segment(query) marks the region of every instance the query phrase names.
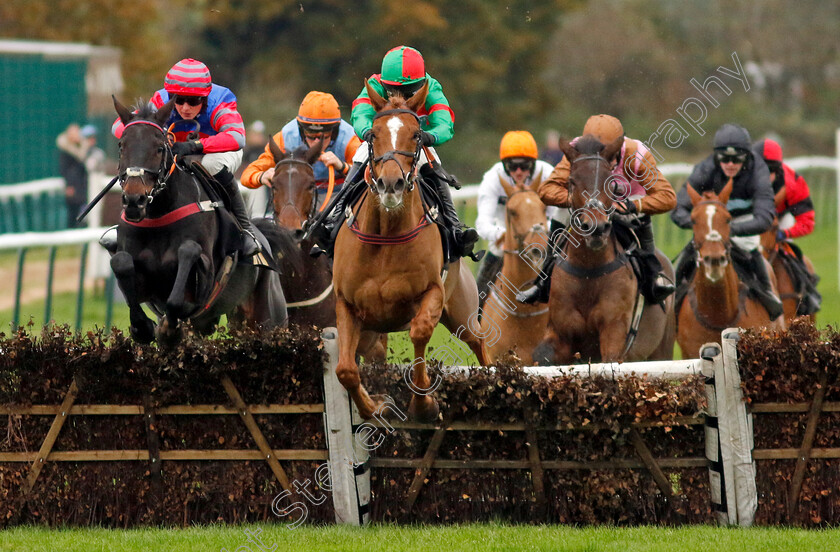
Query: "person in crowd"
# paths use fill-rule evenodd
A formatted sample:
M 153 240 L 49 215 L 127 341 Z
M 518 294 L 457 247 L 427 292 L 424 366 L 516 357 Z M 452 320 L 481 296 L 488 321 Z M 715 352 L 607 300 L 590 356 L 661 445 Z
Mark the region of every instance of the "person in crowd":
M 65 200 L 67 223 L 68 228 L 75 228 L 81 225 L 75 220 L 87 203 L 88 183 L 88 173 L 85 162 L 90 146 L 88 140 L 83 137 L 78 123 L 73 122 L 56 138 L 56 144 L 59 154 L 59 173 L 65 181 Z
M 560 134 L 557 130 L 551 129 L 546 132 L 545 141 L 545 145 L 540 158 L 555 167 L 562 159 L 564 154 L 560 148 Z
M 693 206 L 685 186 L 691 186 L 700 194 L 708 190 L 719 193 L 731 178 L 734 184 L 726 207 L 732 216 L 730 230 L 732 247 L 731 254 L 733 261 L 743 267 L 749 278 L 748 284 L 767 311 L 772 320 L 783 314 L 782 304 L 774 291 L 764 258 L 759 248 L 761 234 L 772 225 L 775 211 L 774 198 L 768 168 L 762 156 L 753 155 L 749 132 L 739 125 L 728 123 L 720 127 L 715 134 L 713 144 L 713 153 L 694 167 L 685 185 L 678 193 L 676 209 L 671 214 L 672 219 L 680 228 L 691 229 L 693 225 L 691 214 Z M 693 243 L 689 242 L 677 259 L 676 275 L 678 284 L 677 307 L 683 298 L 694 273 L 696 253 Z
M 625 136 L 623 125 L 617 118 L 604 114 L 592 115 L 585 124 L 582 135 L 592 135 L 605 145 L 624 137 L 623 144 L 612 172 L 618 182 L 624 184 L 624 199 L 613 203 L 615 210 L 626 218 L 628 223 L 633 229 L 639 245 L 631 248 L 633 238 L 620 231 L 618 237 L 631 256 L 636 257 L 640 275 L 640 291 L 649 303 L 660 303 L 674 291 L 674 286 L 662 271 L 662 266 L 656 255 L 651 216 L 669 211 L 675 206 L 676 198 L 672 186 L 657 167 L 653 155 L 641 141 Z M 570 168 L 569 160 L 564 158 L 555 168 L 550 177 L 540 185 L 539 194 L 545 204 L 571 208 L 568 187 Z M 531 287 L 519 294 L 518 299 L 525 303 L 547 302 L 549 297 L 550 279 L 554 263 L 554 255 L 548 255 L 542 272 Z M 553 249 L 560 247 L 562 243 L 553 243 Z
M 249 216 L 234 176 L 242 160 L 245 137 L 244 123 L 237 109 L 237 98 L 230 89 L 212 82 L 210 71 L 204 63 L 187 57 L 176 63 L 166 74 L 163 88 L 155 92 L 150 101 L 158 109 L 173 99 L 175 104 L 166 126 L 174 125 L 173 131 L 177 140 L 172 146 L 172 153 L 179 159 L 189 155 L 201 155 L 201 163 L 225 190 L 230 200 L 229 207 L 243 234 L 242 252 L 245 257 L 260 252 L 260 246 L 254 234 Z M 112 128 L 113 133 L 118 139 L 122 136 L 123 124 L 118 117 Z M 197 137 L 191 137 L 191 131 L 197 132 Z
M 283 152 L 292 151 L 301 147 L 310 148 L 320 142 L 322 152 L 313 167 L 320 202 L 324 199 L 328 186 L 328 167 L 334 167 L 334 192 L 341 189 L 353 158 L 361 143 L 350 124 L 341 119 L 339 104 L 331 94 L 312 90 L 305 97 L 300 105 L 297 117 L 291 120 L 272 138 Z M 242 185 L 255 190 L 261 186 L 269 186 L 274 174 L 276 161 L 267 143 L 258 158 L 247 166 L 242 175 Z
M 505 216 L 507 197 L 502 182 L 519 189 L 526 189 L 536 182 L 537 184 L 548 179 L 554 167 L 547 162 L 537 159 L 538 152 L 536 141 L 530 132 L 522 130 L 506 132 L 501 140 L 499 153 L 500 161 L 496 163 L 484 174 L 478 190 L 476 229 L 481 237 L 488 242 L 488 248 L 476 276 L 481 306 L 485 301 L 488 288 L 502 268 L 503 258 L 502 247 L 506 230 L 506 220 Z M 546 214 L 550 222 L 550 233 L 566 227 L 569 222 L 569 210 L 552 207 L 546 207 Z

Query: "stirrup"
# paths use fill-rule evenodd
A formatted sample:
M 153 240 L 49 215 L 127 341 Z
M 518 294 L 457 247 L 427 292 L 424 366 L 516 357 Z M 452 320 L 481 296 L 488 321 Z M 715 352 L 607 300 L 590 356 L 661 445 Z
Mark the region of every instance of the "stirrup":
M 246 229 L 242 229 L 243 236 L 242 253 L 244 257 L 250 257 L 262 251 L 262 247 L 255 235 L 251 230 Z

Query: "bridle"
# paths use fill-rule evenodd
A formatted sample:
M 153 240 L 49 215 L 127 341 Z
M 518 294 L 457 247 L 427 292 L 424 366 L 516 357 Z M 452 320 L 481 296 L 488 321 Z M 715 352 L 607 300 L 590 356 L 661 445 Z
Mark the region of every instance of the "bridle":
M 416 176 L 415 172 L 422 148 L 422 144 L 419 133 L 415 136 L 416 144 L 415 152 L 400 150 L 390 150 L 378 157 L 374 157 L 373 146 L 373 139 L 367 141 L 370 163 L 370 174 L 371 178 L 368 184 L 372 192 L 376 193 L 375 182 L 379 179 L 374 170 L 374 164 L 390 161 L 397 163 L 403 179 L 408 184 L 408 191 L 412 191 L 414 187 L 414 183 Z M 420 118 L 413 110 L 402 108 L 395 108 L 379 112 L 374 116 L 373 120 L 389 115 L 400 114 L 411 114 L 419 124 Z M 411 165 L 407 173 L 403 171 L 402 166 L 397 159 L 395 155 L 402 155 L 412 159 Z
M 710 227 L 709 233 L 708 231 L 701 242 L 692 237 L 692 241 L 695 251 L 695 260 L 697 267 L 703 263 L 700 250 L 706 242 L 719 243 L 724 243 L 723 237 L 720 232 Z M 726 210 L 726 205 L 718 200 L 709 199 L 702 200 L 695 204 L 694 208 L 703 205 L 716 205 Z M 731 241 L 727 240 L 724 244 L 727 262 L 731 262 Z
M 600 167 L 602 163 L 609 165 L 609 161 L 599 154 L 588 154 L 577 157 L 570 164 L 570 173 L 571 171 L 571 166 L 581 161 L 592 160 L 600 161 L 596 166 L 595 181 L 596 183 L 600 183 Z M 606 208 L 600 200 L 591 196 L 581 208 L 584 209 L 596 209 L 606 213 Z M 573 185 L 573 182 L 570 177 L 569 183 Z M 572 204 L 573 210 L 578 210 L 573 206 Z
M 315 185 L 314 176 L 311 187 L 313 190 L 311 203 L 305 218 L 292 200 L 293 196 L 292 191 L 292 175 L 290 170 L 288 173 L 288 180 L 286 185 L 288 196 L 285 204 L 275 213 L 275 217 L 279 217 L 286 208 L 290 206 L 301 219 L 306 220 L 312 219 L 317 208 L 317 194 L 314 189 Z M 276 163 L 275 168 L 275 176 L 280 165 L 291 165 L 298 164 L 306 166 L 311 172 L 312 168 L 309 163 L 300 159 L 289 158 L 283 159 Z
M 533 225 L 525 232 L 518 234 L 514 233 L 513 238 L 516 244 L 517 249 L 504 249 L 502 250 L 504 254 L 510 254 L 520 256 L 525 248 L 525 239 L 531 234 L 535 234 L 537 235 L 546 233 L 546 226 L 540 223 L 538 223 Z M 507 206 L 505 210 L 506 224 L 507 229 L 511 227 L 510 213 Z M 506 198 L 508 203 L 512 197 L 527 190 L 521 190 L 521 188 Z
M 118 175 L 118 182 L 123 189 L 126 182 L 129 178 L 140 178 L 144 185 L 144 187 L 148 187 L 146 180 L 146 174 L 155 179 L 151 189 L 147 195 L 148 203 L 152 203 L 153 199 L 164 190 L 169 179 L 174 169 L 173 157 L 170 144 L 166 138 L 167 132 L 159 125 L 151 121 L 143 120 L 138 120 L 127 123 L 124 127 L 123 132 L 133 125 L 148 125 L 153 127 L 160 131 L 164 138 L 163 142 L 165 150 L 161 157 L 161 161 L 157 170 L 139 166 L 131 166 L 121 171 Z

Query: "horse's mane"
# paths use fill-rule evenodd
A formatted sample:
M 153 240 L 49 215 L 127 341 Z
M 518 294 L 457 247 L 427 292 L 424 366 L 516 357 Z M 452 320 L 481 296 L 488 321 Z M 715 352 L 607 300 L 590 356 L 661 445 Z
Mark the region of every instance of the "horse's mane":
M 303 259 L 304 253 L 294 236 L 294 230 L 282 227 L 267 219 L 262 219 L 257 221 L 256 225 L 271 243 L 273 249 L 273 253 L 279 264 L 281 269 L 285 271 L 287 267 L 291 267 L 292 271 L 298 274 L 303 274 L 305 270 Z
M 606 146 L 598 140 L 594 135 L 586 134 L 575 142 L 575 149 L 582 154 L 599 154 Z
M 294 149 L 295 150 L 288 151 L 284 157 L 284 159 L 296 159 L 305 160 L 308 152 L 308 147 L 301 145 Z
M 155 105 L 150 102 L 146 102 L 143 98 L 138 98 L 134 109 L 136 111 L 135 118 L 138 119 L 146 120 L 150 119 L 154 116 L 158 109 Z

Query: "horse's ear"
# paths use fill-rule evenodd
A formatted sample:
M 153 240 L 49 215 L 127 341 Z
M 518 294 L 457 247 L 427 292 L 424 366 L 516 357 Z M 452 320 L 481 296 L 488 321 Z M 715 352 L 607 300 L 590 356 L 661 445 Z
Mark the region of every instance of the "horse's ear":
M 428 89 L 429 83 L 427 78 L 422 88 L 415 93 L 411 98 L 409 98 L 406 104 L 409 109 L 415 112 L 419 111 L 424 105 L 428 94 Z
M 537 194 L 541 183 L 541 178 L 542 178 L 541 174 L 537 174 L 533 179 L 529 188 L 529 189 Z
M 727 183 L 718 195 L 718 200 L 725 205 L 727 203 L 733 188 L 733 178 L 730 178 Z
M 509 183 L 503 178 L 499 175 L 499 181 L 507 197 L 510 198 L 514 194 L 516 190 L 514 186 Z
M 693 207 L 696 206 L 702 199 L 701 195 L 697 192 L 690 182 L 686 182 L 685 186 Z
M 618 156 L 624 143 L 624 135 L 618 137 L 611 143 L 607 144 L 601 155 L 608 161 L 611 162 L 615 160 Z
M 570 142 L 562 138 L 561 137 L 559 144 L 560 149 L 562 150 L 566 159 L 571 163 L 579 156 L 579 152 L 572 146 Z
M 318 160 L 323 150 L 323 140 L 319 139 L 308 149 L 305 155 L 305 161 L 311 165 Z
M 112 97 L 114 103 L 115 109 L 123 125 L 126 125 L 131 119 L 131 113 L 128 108 L 118 101 L 113 94 Z
M 370 85 L 369 80 L 365 80 L 365 87 L 372 104 L 374 108 L 377 112 L 381 110 L 387 103 L 385 99 L 377 93 L 375 89 Z
M 274 159 L 275 164 L 284 158 L 285 154 L 280 148 L 272 135 L 268 141 L 269 149 Z
M 155 120 L 162 126 L 168 119 L 175 105 L 175 97 L 173 96 L 170 100 L 159 109 L 157 111 L 155 115 Z

